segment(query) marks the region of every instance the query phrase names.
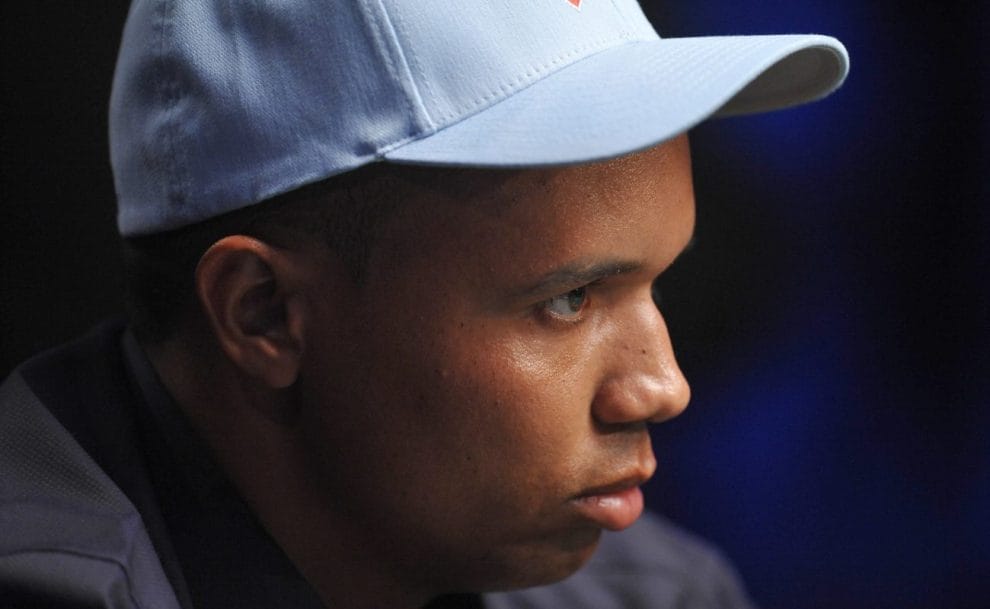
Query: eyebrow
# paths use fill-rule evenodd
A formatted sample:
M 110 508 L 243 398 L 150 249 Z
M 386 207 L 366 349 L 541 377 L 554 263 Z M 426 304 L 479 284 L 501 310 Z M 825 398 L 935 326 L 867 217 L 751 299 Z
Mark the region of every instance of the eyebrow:
M 573 262 L 558 268 L 544 275 L 529 285 L 519 290 L 516 296 L 521 298 L 550 295 L 562 293 L 607 277 L 638 271 L 643 268 L 643 264 L 637 261 L 621 260 L 607 260 L 591 263 Z
M 552 270 L 529 285 L 519 290 L 514 296 L 521 298 L 529 298 L 539 296 L 554 295 L 562 293 L 607 277 L 636 272 L 643 268 L 643 262 L 628 260 L 614 259 L 591 263 L 575 261 L 557 269 Z M 684 254 L 695 248 L 697 234 L 693 232 L 688 242 L 666 268 L 670 269 Z

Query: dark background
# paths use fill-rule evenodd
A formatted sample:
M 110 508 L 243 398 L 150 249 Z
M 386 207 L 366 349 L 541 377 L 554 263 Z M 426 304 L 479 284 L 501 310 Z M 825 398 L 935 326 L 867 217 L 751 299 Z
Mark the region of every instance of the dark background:
M 679 419 L 654 430 L 661 471 L 647 490 L 649 504 L 721 546 L 735 562 L 756 599 L 767 608 L 973 608 L 990 606 L 990 267 L 990 195 L 987 175 L 988 109 L 987 10 L 982 3 L 696 1 L 645 5 L 663 35 L 823 32 L 837 36 L 849 47 L 853 68 L 846 86 L 826 101 L 779 113 L 709 122 L 693 132 L 699 215 L 697 244 L 664 279 L 664 306 L 683 368 L 694 386 L 693 406 Z M 126 1 L 43 2 L 3 4 L 2 219 L 0 223 L 0 375 L 32 353 L 77 334 L 121 307 L 112 185 L 106 147 L 106 101 Z

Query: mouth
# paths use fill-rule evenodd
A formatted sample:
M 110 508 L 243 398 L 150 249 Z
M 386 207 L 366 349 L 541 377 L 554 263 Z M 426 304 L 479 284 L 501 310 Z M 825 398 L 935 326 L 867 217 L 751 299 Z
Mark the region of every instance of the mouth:
M 571 503 L 580 515 L 607 530 L 614 531 L 622 530 L 632 525 L 642 513 L 644 508 L 644 500 L 640 487 L 650 476 L 634 475 L 610 484 L 590 489 L 571 499 Z

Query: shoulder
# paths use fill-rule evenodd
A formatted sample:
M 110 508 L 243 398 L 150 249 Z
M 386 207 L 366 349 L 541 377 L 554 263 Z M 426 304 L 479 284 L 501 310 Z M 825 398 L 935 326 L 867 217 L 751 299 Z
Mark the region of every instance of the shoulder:
M 91 359 L 116 333 L 105 330 L 85 342 L 45 354 L 18 368 L 0 387 L 0 531 L 0 597 L 20 599 L 30 606 L 62 606 L 177 607 L 136 509 L 79 440 L 83 437 L 101 442 L 100 433 L 86 430 L 99 428 L 103 422 L 90 416 L 107 414 L 112 405 L 92 403 L 90 381 L 98 385 L 108 381 L 104 364 Z M 77 437 L 65 426 L 68 420 L 83 427 Z M 52 411 L 61 407 L 61 418 Z
M 561 607 L 606 609 L 667 608 L 690 609 L 748 609 L 752 606 L 733 568 L 715 547 L 659 516 L 647 513 L 634 525 L 621 533 L 605 533 L 600 547 L 590 562 L 573 576 L 557 584 L 506 593 L 487 595 L 485 601 L 489 609 L 535 609 Z

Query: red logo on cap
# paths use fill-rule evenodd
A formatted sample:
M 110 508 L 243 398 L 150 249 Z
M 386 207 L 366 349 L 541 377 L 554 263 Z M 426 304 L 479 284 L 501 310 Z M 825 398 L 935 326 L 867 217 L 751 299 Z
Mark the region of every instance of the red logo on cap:
M 574 7 L 579 9 L 582 0 L 567 0 L 568 2 L 574 6 Z

